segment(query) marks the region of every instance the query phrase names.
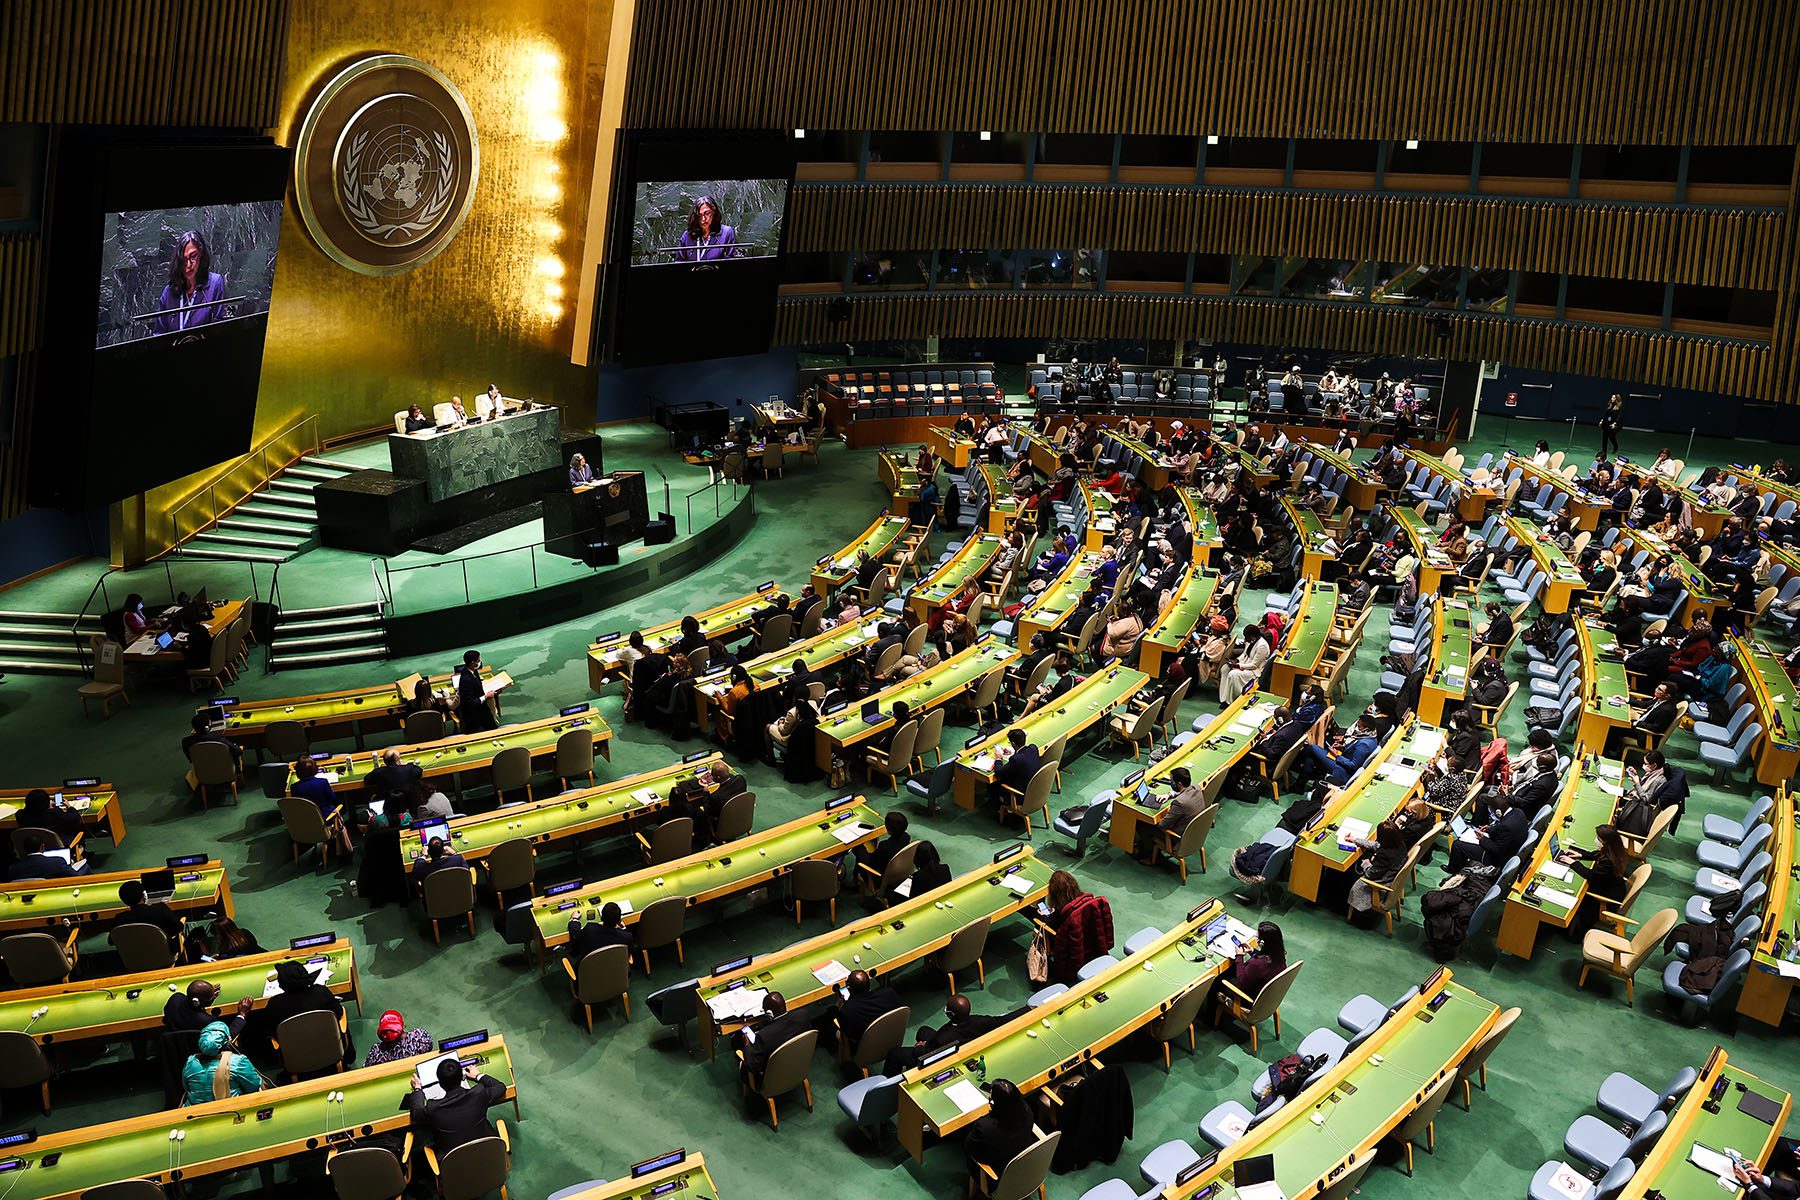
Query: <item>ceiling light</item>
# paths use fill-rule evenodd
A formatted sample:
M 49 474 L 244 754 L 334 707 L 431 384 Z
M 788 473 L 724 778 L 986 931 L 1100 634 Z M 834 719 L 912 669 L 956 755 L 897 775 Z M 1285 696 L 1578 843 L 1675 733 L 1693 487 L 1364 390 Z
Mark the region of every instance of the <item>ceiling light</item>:
M 806 129 L 802 128 L 795 128 L 793 131 L 793 135 L 795 139 L 803 139 L 806 137 L 807 133 Z
M 1214 146 L 1218 145 L 1220 140 L 1218 135 L 1208 134 L 1205 139 L 1208 146 Z
M 992 140 L 992 131 L 983 129 L 979 133 L 979 140 L 983 142 L 988 142 Z
M 1420 143 L 1417 139 L 1407 139 L 1404 144 L 1405 149 L 1409 151 L 1418 151 Z

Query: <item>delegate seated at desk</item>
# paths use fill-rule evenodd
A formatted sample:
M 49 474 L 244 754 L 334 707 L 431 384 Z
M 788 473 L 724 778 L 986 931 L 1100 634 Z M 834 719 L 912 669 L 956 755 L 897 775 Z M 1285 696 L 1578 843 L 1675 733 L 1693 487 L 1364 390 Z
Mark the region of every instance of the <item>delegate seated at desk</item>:
M 405 432 L 410 435 L 435 429 L 435 421 L 430 417 L 423 414 L 421 406 L 416 403 L 410 406 L 404 422 Z
M 27 831 L 21 835 L 21 857 L 8 869 L 7 878 L 13 882 L 71 877 L 81 873 L 69 861 L 65 861 L 58 852 L 50 849 L 46 836 L 41 832 Z
M 572 457 L 569 467 L 569 480 L 571 488 L 592 484 L 596 478 L 592 467 L 586 460 L 584 455 L 578 452 Z
M 441 1157 L 463 1144 L 496 1135 L 486 1116 L 487 1109 L 506 1100 L 506 1086 L 492 1076 L 478 1073 L 474 1064 L 465 1067 L 454 1058 L 444 1058 L 437 1065 L 437 1081 L 443 1093 L 438 1099 L 426 1099 L 415 1076 L 405 1103 L 415 1128 L 426 1134 L 428 1142 Z M 466 1079 L 472 1086 L 462 1087 Z

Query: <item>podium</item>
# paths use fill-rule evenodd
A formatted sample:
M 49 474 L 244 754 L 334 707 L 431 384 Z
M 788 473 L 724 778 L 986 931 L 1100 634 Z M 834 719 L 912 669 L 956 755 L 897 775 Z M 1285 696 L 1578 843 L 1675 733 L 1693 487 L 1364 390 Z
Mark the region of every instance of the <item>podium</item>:
M 579 561 L 584 559 L 588 542 L 603 541 L 615 547 L 643 538 L 649 520 L 645 476 L 639 471 L 616 471 L 590 485 L 544 493 L 543 516 L 546 551 Z

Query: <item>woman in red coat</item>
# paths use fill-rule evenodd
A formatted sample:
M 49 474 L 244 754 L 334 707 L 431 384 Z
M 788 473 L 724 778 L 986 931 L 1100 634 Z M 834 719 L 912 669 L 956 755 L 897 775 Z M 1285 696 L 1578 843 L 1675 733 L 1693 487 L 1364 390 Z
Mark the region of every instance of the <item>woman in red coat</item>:
M 1084 892 L 1072 874 L 1058 869 L 1052 876 L 1048 886 L 1048 913 L 1043 922 L 1052 930 L 1050 950 L 1050 973 L 1053 981 L 1068 984 L 1078 982 L 1080 968 L 1088 962 L 1109 953 L 1115 943 L 1110 905 L 1104 898 Z

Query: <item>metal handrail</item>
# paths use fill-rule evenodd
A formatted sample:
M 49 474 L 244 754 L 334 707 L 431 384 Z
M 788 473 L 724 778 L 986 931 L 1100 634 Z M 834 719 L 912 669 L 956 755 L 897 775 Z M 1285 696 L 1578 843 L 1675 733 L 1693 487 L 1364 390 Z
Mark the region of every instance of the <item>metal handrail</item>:
M 732 486 L 732 499 L 736 500 L 740 484 L 735 480 L 728 480 L 723 471 L 717 471 L 710 482 L 684 495 L 685 513 L 689 535 L 693 534 L 692 502 L 694 498 L 708 491 L 714 492 L 715 508 L 715 519 L 719 516 L 722 497 L 721 489 L 723 484 L 730 482 Z M 744 483 L 745 490 L 750 490 L 749 483 Z
M 303 417 L 265 439 L 237 460 L 223 469 L 199 491 L 175 507 L 170 514 L 170 543 L 156 554 L 165 554 L 216 525 L 221 518 L 258 491 L 281 471 L 320 448 L 316 412 Z M 218 500 L 219 485 L 252 460 L 260 460 L 260 475 L 242 493 L 221 507 Z M 294 432 L 311 425 L 312 431 L 303 448 L 271 468 L 269 454 L 271 448 Z M 182 518 L 193 506 L 207 500 L 208 516 L 185 535 L 182 531 Z
M 164 572 L 167 596 L 171 601 L 179 594 L 173 578 L 174 561 L 165 557 L 155 562 L 129 568 L 108 566 L 97 579 L 69 628 L 77 653 L 78 663 L 83 671 L 91 675 L 91 667 L 81 626 L 93 608 L 93 601 L 97 596 L 102 602 L 101 613 L 111 611 L 113 606 L 106 582 L 113 575 L 146 568 L 160 567 Z M 211 568 L 226 569 L 244 568 L 249 572 L 252 603 L 260 602 L 264 593 L 257 578 L 257 563 L 251 560 L 234 560 L 202 563 L 197 560 L 183 560 L 182 565 L 189 569 Z M 274 583 L 273 573 L 270 578 L 271 589 Z
M 392 612 L 393 604 L 393 597 L 391 589 L 391 581 L 384 582 L 381 569 L 386 567 L 386 560 L 379 557 L 371 557 L 370 568 L 378 603 L 380 604 L 384 617 Z

